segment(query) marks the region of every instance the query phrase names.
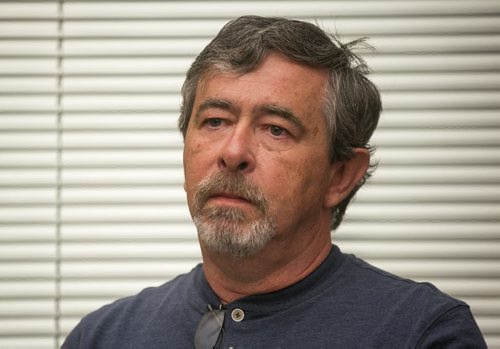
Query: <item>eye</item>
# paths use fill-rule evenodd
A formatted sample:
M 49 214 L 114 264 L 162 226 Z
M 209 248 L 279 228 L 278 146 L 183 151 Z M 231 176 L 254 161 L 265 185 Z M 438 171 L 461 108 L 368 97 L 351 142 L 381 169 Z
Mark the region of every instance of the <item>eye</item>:
M 205 121 L 207 125 L 213 128 L 217 128 L 221 126 L 222 124 L 222 119 L 218 118 L 210 118 Z
M 274 136 L 278 137 L 283 136 L 285 135 L 287 131 L 283 128 L 275 125 L 271 125 L 269 128 L 270 133 Z

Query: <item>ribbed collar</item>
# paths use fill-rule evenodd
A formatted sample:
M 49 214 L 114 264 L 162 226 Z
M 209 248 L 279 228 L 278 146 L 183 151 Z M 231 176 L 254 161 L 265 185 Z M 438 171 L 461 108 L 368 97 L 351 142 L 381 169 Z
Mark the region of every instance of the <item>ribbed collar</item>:
M 329 254 L 321 264 L 310 274 L 305 278 L 296 283 L 285 288 L 274 292 L 244 297 L 227 305 L 228 308 L 238 307 L 250 311 L 255 314 L 274 312 L 300 303 L 310 299 L 323 292 L 330 287 L 333 279 L 332 276 L 339 268 L 344 261 L 345 257 L 337 246 L 333 245 Z M 209 285 L 204 275 L 202 265 L 199 265 L 196 269 L 195 283 L 199 293 L 201 303 L 206 309 L 206 304 L 210 303 L 214 306 L 218 306 L 220 302 L 218 298 Z

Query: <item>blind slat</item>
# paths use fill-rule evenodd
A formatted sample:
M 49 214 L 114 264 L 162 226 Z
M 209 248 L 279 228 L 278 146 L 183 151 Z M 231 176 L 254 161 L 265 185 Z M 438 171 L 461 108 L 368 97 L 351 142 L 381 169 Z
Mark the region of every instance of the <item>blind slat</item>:
M 354 221 L 348 217 L 346 217 L 349 224 L 340 227 L 339 231 L 334 234 L 334 240 L 347 241 L 351 240 L 366 241 L 408 241 L 409 244 L 416 240 L 425 241 L 431 241 L 435 240 L 444 241 L 497 241 L 498 235 L 498 222 L 474 221 L 467 221 L 463 222 L 455 221 L 388 221 L 379 222 L 375 221 Z
M 155 241 L 172 239 L 172 241 L 181 240 L 189 240 L 193 241 L 197 238 L 196 229 L 190 222 L 180 223 L 173 222 L 161 223 L 148 222 L 146 223 L 127 223 L 119 222 L 108 224 L 101 224 L 94 222 L 82 224 L 64 224 L 61 229 L 61 234 L 65 241 L 72 242 L 76 241 L 81 242 L 85 242 L 114 241 L 118 240 L 122 241 L 133 241 L 137 240 L 137 231 L 141 230 L 141 241 Z
M 65 222 L 115 222 L 120 221 L 127 222 L 136 221 L 146 222 L 150 221 L 155 222 L 166 222 L 170 221 L 179 222 L 179 221 L 186 222 L 190 220 L 190 216 L 188 210 L 185 206 L 180 204 L 176 205 L 161 204 L 155 205 L 123 205 L 77 205 L 63 207 L 61 213 L 62 220 Z
M 496 184 L 500 183 L 500 169 L 495 166 L 471 166 L 467 167 L 462 164 L 455 166 L 445 166 L 438 164 L 439 165 L 423 168 L 420 166 L 379 166 L 371 184 L 382 183 L 380 184 L 403 183 L 416 185 L 429 183 L 432 184 L 444 184 L 448 185 L 455 184 L 485 184 L 489 183 Z
M 415 185 L 411 186 L 403 185 L 384 185 L 372 184 L 369 189 L 359 194 L 358 199 L 361 202 L 374 202 L 378 203 L 383 202 L 438 202 L 442 203 L 451 202 L 468 202 L 500 203 L 500 185 L 445 185 L 441 184 L 437 185 Z
M 402 18 L 385 16 L 377 17 L 338 17 L 334 19 L 326 18 L 308 18 L 300 14 L 301 19 L 316 22 L 327 30 L 343 35 L 394 35 L 394 28 L 398 28 L 397 34 L 431 34 L 496 33 L 500 32 L 500 25 L 496 17 L 492 14 L 488 15 L 474 16 L 469 13 L 465 16 L 456 15 L 452 17 L 448 16 L 437 16 L 429 17 L 419 16 Z M 163 19 L 150 19 L 146 20 L 138 18 L 129 20 L 125 19 L 118 21 L 88 19 L 84 21 L 65 19 L 65 38 L 71 39 L 78 38 L 105 38 L 110 37 L 123 38 L 146 37 L 173 37 L 214 36 L 227 21 L 219 18 L 210 19 L 200 18 L 194 22 L 189 19 L 172 19 L 167 21 Z M 24 32 L 19 31 L 19 35 L 37 35 L 27 28 Z
M 500 12 L 500 6 L 497 2 L 490 0 L 478 0 L 473 3 L 455 0 L 451 1 L 442 0 L 438 2 L 426 0 L 410 3 L 403 3 L 391 1 L 337 1 L 333 2 L 325 1 L 308 1 L 307 3 L 298 1 L 291 1 L 284 5 L 279 1 L 239 1 L 235 2 L 213 1 L 209 4 L 199 1 L 141 2 L 119 2 L 113 1 L 101 2 L 97 7 L 94 3 L 80 2 L 68 2 L 65 7 L 65 18 L 69 19 L 76 18 L 159 18 L 206 18 L 235 17 L 250 13 L 258 15 L 303 16 L 354 16 L 381 15 L 385 16 L 455 14 L 488 14 Z M 204 11 L 212 6 L 218 11 Z
M 451 203 L 443 205 L 436 202 L 430 203 L 412 203 L 414 202 L 400 203 L 395 202 L 389 203 L 368 203 L 358 202 L 357 205 L 353 205 L 347 214 L 353 219 L 382 221 L 387 220 L 393 220 L 400 221 L 402 220 L 411 221 L 415 220 L 430 221 L 442 220 L 447 221 L 479 221 L 483 220 L 490 221 L 499 221 L 500 203 L 477 203 L 473 202 L 459 203 Z
M 370 259 L 375 258 L 390 258 L 409 259 L 420 258 L 453 259 L 462 258 L 466 260 L 470 258 L 487 259 L 494 259 L 500 257 L 500 243 L 496 242 L 484 242 L 466 241 L 462 242 L 450 241 L 416 241 L 411 244 L 405 242 L 391 241 L 385 241 L 381 242 L 373 241 L 368 241 L 364 242 L 358 241 L 346 241 L 341 244 L 345 249 L 351 251 L 356 254 Z

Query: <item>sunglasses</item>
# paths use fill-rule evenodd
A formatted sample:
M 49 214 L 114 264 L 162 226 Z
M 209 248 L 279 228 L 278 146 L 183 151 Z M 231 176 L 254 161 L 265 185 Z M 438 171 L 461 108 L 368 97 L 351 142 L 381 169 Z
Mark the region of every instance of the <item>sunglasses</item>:
M 195 334 L 194 341 L 194 345 L 195 349 L 213 349 L 216 345 L 222 341 L 224 333 L 223 322 L 224 322 L 225 310 L 221 305 L 218 309 L 214 309 L 210 304 L 207 305 L 208 310 L 201 318 L 198 324 Z

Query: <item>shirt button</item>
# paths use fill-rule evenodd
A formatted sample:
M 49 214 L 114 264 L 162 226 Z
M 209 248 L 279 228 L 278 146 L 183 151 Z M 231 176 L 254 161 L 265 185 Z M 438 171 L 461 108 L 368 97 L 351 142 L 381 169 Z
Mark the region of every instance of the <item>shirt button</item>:
M 236 322 L 241 322 L 244 318 L 245 314 L 244 314 L 243 310 L 237 308 L 232 310 L 231 315 L 232 320 Z

